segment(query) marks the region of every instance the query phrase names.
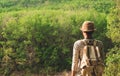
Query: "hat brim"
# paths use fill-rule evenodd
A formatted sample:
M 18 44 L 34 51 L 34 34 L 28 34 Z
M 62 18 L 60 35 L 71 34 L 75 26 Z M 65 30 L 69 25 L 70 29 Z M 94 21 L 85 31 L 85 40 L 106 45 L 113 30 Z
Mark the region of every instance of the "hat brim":
M 96 31 L 96 29 L 90 30 L 85 30 L 81 29 L 79 30 L 88 32 L 92 31 Z

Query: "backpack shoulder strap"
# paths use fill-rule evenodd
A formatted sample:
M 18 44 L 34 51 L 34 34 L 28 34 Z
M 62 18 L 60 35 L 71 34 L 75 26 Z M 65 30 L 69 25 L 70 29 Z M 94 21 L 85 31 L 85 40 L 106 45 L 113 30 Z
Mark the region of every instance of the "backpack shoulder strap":
M 103 60 L 104 60 L 103 55 L 104 55 L 103 50 L 102 51 L 99 45 L 100 42 L 97 40 L 96 41 L 97 48 L 96 49 L 99 56 L 98 57 Z
M 94 40 L 94 44 L 93 45 L 95 54 L 97 61 L 99 60 L 98 56 L 98 52 L 96 48 L 97 44 L 97 42 L 98 41 Z

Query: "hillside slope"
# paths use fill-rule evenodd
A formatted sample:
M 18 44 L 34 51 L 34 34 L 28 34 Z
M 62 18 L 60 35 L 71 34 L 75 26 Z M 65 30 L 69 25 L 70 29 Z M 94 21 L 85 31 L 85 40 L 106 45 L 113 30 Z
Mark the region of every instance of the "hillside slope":
M 111 8 L 111 6 L 115 5 L 114 1 L 112 0 L 106 0 L 108 1 L 102 0 L 94 0 L 96 1 L 92 0 L 90 1 L 88 0 L 0 0 L 0 12 L 15 11 L 26 9 L 47 9 L 45 10 L 50 9 L 59 10 L 57 9 L 62 10 L 81 10 L 81 9 L 85 10 L 90 9 L 94 9 L 98 11 L 99 12 L 103 12 L 108 13 L 110 8 Z

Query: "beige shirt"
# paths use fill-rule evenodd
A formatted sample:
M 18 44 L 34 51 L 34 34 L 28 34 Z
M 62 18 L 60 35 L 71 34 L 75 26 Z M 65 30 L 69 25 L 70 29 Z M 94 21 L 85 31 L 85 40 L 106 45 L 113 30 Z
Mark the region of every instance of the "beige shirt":
M 80 51 L 82 51 L 85 45 L 84 40 L 91 41 L 93 41 L 93 39 L 81 39 L 83 40 L 79 40 L 75 42 L 73 47 L 73 51 L 72 64 L 72 69 L 71 67 L 72 71 L 79 71 L 80 67 Z M 102 52 L 103 54 L 103 56 L 102 56 L 104 60 L 103 44 L 101 41 L 97 40 L 96 39 L 97 43 L 98 44 L 96 44 Z

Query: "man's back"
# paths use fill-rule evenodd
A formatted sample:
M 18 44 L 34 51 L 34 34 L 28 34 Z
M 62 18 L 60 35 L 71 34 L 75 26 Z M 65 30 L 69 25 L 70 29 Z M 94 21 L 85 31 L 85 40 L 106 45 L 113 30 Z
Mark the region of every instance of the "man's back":
M 84 43 L 87 42 L 91 44 L 93 44 L 94 40 L 95 41 L 97 42 L 96 46 L 98 46 L 100 51 L 102 52 L 102 56 L 101 56 L 104 60 L 105 56 L 104 58 L 103 44 L 101 41 L 93 39 L 81 39 L 83 40 L 79 40 L 74 43 L 73 52 L 74 55 L 72 56 L 76 56 L 72 58 L 75 60 L 72 60 L 76 62 L 73 62 L 72 67 L 72 69 L 78 71 L 78 70 L 80 66 L 80 60 L 78 59 L 82 59 L 83 54 L 82 56 L 83 53 L 83 50 L 86 44 Z M 77 65 L 78 63 L 78 67 Z

